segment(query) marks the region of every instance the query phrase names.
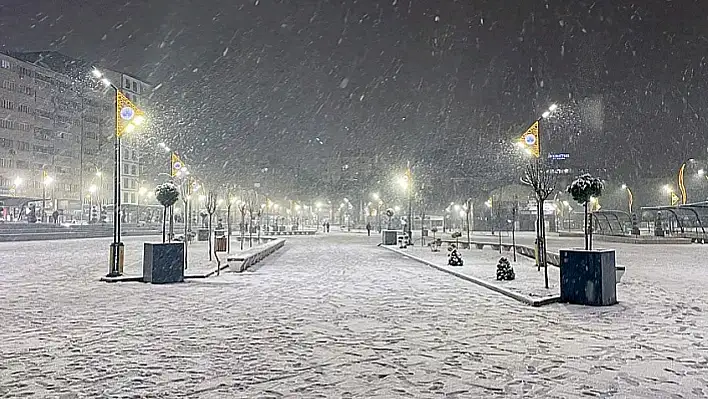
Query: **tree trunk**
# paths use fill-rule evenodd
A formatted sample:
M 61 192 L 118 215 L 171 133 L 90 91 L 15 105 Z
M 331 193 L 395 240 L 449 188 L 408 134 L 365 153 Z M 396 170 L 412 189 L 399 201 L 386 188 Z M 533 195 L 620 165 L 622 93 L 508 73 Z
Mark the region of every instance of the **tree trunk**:
M 545 216 L 543 212 L 544 210 L 544 202 L 543 199 L 540 203 L 540 207 L 541 215 L 540 213 L 541 241 L 540 239 L 541 247 L 540 256 L 541 262 L 544 268 L 544 272 L 545 288 L 548 289 L 549 287 L 548 268 L 547 259 L 547 255 L 545 229 Z
M 163 207 L 163 218 L 162 238 L 162 242 L 165 243 L 166 241 L 166 221 L 167 211 L 167 207 Z
M 248 226 L 249 236 L 249 248 L 252 248 L 252 227 L 254 218 L 252 213 L 249 213 L 249 222 Z
M 585 245 L 585 249 L 589 251 L 589 246 L 588 225 L 588 204 L 587 201 L 584 205 L 584 227 Z
M 245 224 L 245 213 L 243 212 L 241 212 L 241 216 L 240 237 L 241 235 L 240 244 L 240 250 L 242 251 L 243 249 L 245 237 L 245 230 L 244 232 Z
M 184 224 L 184 268 L 186 271 L 188 264 L 188 247 L 189 243 L 188 228 L 188 222 L 186 218 L 185 217 Z M 184 201 L 184 214 L 188 216 L 188 201 Z
M 169 225 L 168 238 L 168 242 L 172 242 L 174 235 L 174 206 L 170 206 L 169 213 Z
M 211 216 L 214 215 L 210 213 L 209 216 L 207 229 L 208 227 L 208 245 L 209 261 L 212 261 L 212 221 L 213 217 Z
M 227 253 L 230 253 L 231 241 L 231 214 L 230 209 L 231 211 L 231 207 L 230 203 L 228 207 L 227 205 Z

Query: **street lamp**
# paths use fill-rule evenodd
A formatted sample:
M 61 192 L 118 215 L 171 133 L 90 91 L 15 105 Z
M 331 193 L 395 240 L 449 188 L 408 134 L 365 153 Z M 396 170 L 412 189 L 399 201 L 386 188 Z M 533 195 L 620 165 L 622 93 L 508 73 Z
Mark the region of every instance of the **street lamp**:
M 145 122 L 145 114 L 136 106 L 99 70 L 95 68 L 92 71 L 93 77 L 97 79 L 107 88 L 109 87 L 113 89 L 115 94 L 115 122 L 114 157 L 114 192 L 113 215 L 114 219 L 113 228 L 113 241 L 110 247 L 110 263 L 108 277 L 116 277 L 122 274 L 123 262 L 123 244 L 121 240 L 120 220 L 121 216 L 121 136 L 125 133 L 129 134 Z

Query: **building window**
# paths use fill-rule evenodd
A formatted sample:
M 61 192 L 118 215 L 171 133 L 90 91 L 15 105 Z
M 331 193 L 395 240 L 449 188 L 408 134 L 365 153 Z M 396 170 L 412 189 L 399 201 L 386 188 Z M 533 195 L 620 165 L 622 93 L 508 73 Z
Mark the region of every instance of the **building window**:
M 30 143 L 26 142 L 18 141 L 17 144 L 17 149 L 21 151 L 30 151 L 31 146 Z
M 18 169 L 22 169 L 26 170 L 30 169 L 30 163 L 27 161 L 21 160 L 17 160 L 16 163 L 16 168 Z
M 12 140 L 5 138 L 0 138 L 0 147 L 7 148 L 13 148 L 13 140 Z
M 131 165 L 131 174 L 137 176 L 138 174 L 137 170 L 137 166 L 135 165 Z
M 12 160 L 0 158 L 0 167 L 3 168 L 12 168 L 12 164 L 13 164 Z
M 125 79 L 125 83 L 124 87 L 128 89 L 130 89 L 131 85 L 130 83 L 131 83 L 129 79 L 127 78 Z
M 14 110 L 15 106 L 15 104 L 13 101 L 7 100 L 2 100 L 2 101 L 0 104 L 1 107 L 5 109 Z
M 134 81 L 132 83 L 132 90 L 137 93 L 137 83 L 138 82 Z
M 30 124 L 21 122 L 21 123 L 18 124 L 18 129 L 22 131 L 29 132 L 31 129 L 32 128 Z
M 20 66 L 19 69 L 20 78 L 21 77 L 26 76 L 31 77 L 32 75 L 32 71 L 24 67 Z M 38 76 L 39 78 L 39 73 Z
M 14 91 L 16 88 L 16 86 L 15 82 L 4 80 L 2 82 L 2 88 Z
M 0 128 L 9 129 L 15 129 L 16 125 L 16 122 L 12 120 L 2 119 L 0 119 Z
M 0 67 L 4 69 L 11 69 L 12 65 L 9 61 L 2 59 L 4 60 L 0 60 Z
M 24 104 L 20 104 L 18 107 L 18 111 L 24 113 L 30 114 L 32 113 L 31 109 L 28 105 Z
M 34 89 L 28 86 L 21 86 L 20 88 L 20 92 L 27 95 L 32 96 L 35 94 Z

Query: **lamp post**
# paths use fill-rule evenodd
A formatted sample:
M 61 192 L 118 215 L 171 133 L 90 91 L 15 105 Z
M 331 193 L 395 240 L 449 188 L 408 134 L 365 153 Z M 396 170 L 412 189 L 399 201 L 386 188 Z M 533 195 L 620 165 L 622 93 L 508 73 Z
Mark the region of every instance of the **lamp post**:
M 144 113 L 138 108 L 98 69 L 94 69 L 91 74 L 102 83 L 107 88 L 109 87 L 114 90 L 115 96 L 115 127 L 116 129 L 114 139 L 114 170 L 113 239 L 110 248 L 110 260 L 109 271 L 107 277 L 116 277 L 122 275 L 123 257 L 123 244 L 121 241 L 121 232 L 120 230 L 121 218 L 121 136 L 125 133 L 130 134 L 145 121 Z
M 46 190 L 49 185 L 53 182 L 53 178 L 47 175 L 47 174 L 46 170 L 42 170 L 42 217 L 41 219 L 42 223 L 45 223 L 46 203 Z

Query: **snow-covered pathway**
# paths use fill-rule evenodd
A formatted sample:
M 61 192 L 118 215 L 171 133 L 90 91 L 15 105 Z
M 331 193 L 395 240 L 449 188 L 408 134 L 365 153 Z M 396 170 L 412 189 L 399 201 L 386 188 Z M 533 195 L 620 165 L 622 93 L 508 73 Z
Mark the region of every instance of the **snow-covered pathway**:
M 98 283 L 98 278 L 105 273 L 106 239 L 0 244 L 0 397 L 173 397 L 240 398 L 343 397 L 373 398 L 512 397 L 673 397 L 708 397 L 708 344 L 704 303 L 686 303 L 668 308 L 628 300 L 615 307 L 599 309 L 557 305 L 534 309 L 376 247 L 377 238 L 336 233 L 323 236 L 289 239 L 285 248 L 250 272 L 168 286 Z M 140 238 L 128 240 L 128 248 L 140 248 Z M 55 261 L 43 254 L 50 250 L 58 251 Z

